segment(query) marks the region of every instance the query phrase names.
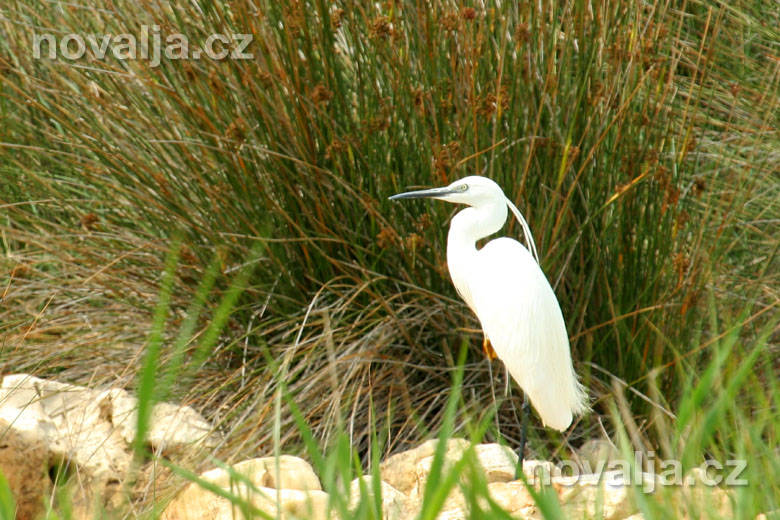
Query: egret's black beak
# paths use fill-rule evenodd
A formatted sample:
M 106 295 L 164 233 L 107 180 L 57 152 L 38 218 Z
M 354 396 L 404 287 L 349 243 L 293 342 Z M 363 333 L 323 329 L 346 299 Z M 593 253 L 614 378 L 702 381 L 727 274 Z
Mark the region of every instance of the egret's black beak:
M 389 197 L 389 200 L 413 199 L 420 198 L 439 198 L 456 192 L 448 187 L 440 187 L 431 189 L 421 190 L 401 193 Z

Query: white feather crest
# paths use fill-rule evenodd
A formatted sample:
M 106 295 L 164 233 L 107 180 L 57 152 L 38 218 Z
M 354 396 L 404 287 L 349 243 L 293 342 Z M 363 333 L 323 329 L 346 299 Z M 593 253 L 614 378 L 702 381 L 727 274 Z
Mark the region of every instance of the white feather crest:
M 528 224 L 521 213 L 512 202 L 510 199 L 505 196 L 505 200 L 507 205 L 520 223 L 524 234 L 525 240 L 531 253 L 538 264 L 540 263 L 538 254 L 535 243 Z

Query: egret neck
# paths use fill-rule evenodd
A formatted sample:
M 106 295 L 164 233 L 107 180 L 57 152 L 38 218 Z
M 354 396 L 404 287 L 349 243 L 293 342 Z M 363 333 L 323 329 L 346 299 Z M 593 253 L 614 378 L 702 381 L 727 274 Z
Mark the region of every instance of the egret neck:
M 457 291 L 473 311 L 475 311 L 470 289 L 465 282 L 469 279 L 468 275 L 475 267 L 473 263 L 477 251 L 475 242 L 500 230 L 507 218 L 507 206 L 503 204 L 498 204 L 493 201 L 487 201 L 480 204 L 468 207 L 459 212 L 452 218 L 449 230 L 447 244 L 447 261 L 450 274 Z

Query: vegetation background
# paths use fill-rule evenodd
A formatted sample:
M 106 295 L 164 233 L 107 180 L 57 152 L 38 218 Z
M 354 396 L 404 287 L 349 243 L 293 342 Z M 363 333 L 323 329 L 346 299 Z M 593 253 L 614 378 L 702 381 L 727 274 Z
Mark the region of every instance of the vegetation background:
M 780 8 L 774 1 L 553 1 L 501 3 L 290 0 L 168 2 L 97 0 L 82 3 L 13 0 L 0 6 L 0 361 L 3 373 L 24 372 L 92 386 L 117 385 L 138 390 L 143 399 L 165 399 L 193 405 L 228 434 L 215 456 L 228 461 L 279 451 L 300 454 L 308 436 L 285 403 L 294 402 L 323 451 L 347 438 L 346 467 L 379 459 L 440 432 L 449 396 L 459 395 L 448 433 L 467 436 L 473 424 L 491 423 L 483 438 L 516 443 L 518 393 L 504 397 L 504 372 L 481 355 L 479 325 L 452 289 L 445 264 L 446 226 L 454 208 L 436 203 L 391 204 L 386 197 L 410 187 L 440 185 L 471 173 L 493 177 L 525 214 L 567 320 L 577 370 L 591 393 L 594 411 L 563 436 L 534 428 L 530 449 L 539 457 L 563 457 L 587 439 L 628 433 L 630 445 L 696 466 L 706 458 L 749 458 L 749 486 L 739 491 L 739 511 L 747 515 L 780 507 L 778 439 L 778 284 Z M 87 55 L 81 60 L 33 58 L 34 35 L 140 34 L 142 26 L 159 26 L 163 36 L 182 32 L 195 47 L 212 34 L 252 34 L 250 60 L 147 60 Z M 461 385 L 451 384 L 462 344 L 467 346 Z M 503 232 L 518 235 L 512 223 Z

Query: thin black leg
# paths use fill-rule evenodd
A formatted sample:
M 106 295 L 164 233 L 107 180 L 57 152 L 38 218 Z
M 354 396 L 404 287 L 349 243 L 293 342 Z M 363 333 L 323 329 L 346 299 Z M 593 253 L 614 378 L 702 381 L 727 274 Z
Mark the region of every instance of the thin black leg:
M 516 473 L 515 477 L 519 479 L 523 471 L 523 466 L 525 450 L 527 438 L 527 426 L 530 404 L 527 395 L 524 393 L 523 403 L 521 409 L 521 434 L 520 445 L 518 451 L 519 460 L 516 469 Z

